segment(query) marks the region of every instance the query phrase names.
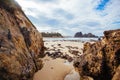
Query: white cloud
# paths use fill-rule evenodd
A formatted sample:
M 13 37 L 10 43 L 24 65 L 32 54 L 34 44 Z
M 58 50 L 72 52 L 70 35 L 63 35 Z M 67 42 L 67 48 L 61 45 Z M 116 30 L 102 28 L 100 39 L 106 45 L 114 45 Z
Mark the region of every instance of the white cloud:
M 75 32 L 80 31 L 84 32 L 85 33 L 90 32 L 94 33 L 98 35 L 100 35 L 102 34 L 104 30 L 120 28 L 120 24 L 115 25 L 114 22 L 119 21 L 120 21 L 120 4 L 120 0 L 110 0 L 106 5 L 105 9 L 103 10 L 96 10 L 96 8 L 100 3 L 101 0 L 16 0 L 22 7 L 25 12 L 29 17 L 31 20 L 31 17 L 35 17 L 34 18 L 39 20 L 39 21 L 43 20 L 43 17 L 46 17 L 46 21 L 44 22 L 45 21 L 38 23 L 40 22 L 36 23 L 33 19 L 32 21 L 34 24 L 38 24 L 35 26 L 39 29 L 37 30 L 49 32 L 50 31 L 52 32 L 57 31 L 61 32 L 65 35 L 74 35 Z M 53 25 L 47 24 L 47 22 L 51 22 L 51 24 L 53 19 L 60 22 L 56 25 L 53 24 Z

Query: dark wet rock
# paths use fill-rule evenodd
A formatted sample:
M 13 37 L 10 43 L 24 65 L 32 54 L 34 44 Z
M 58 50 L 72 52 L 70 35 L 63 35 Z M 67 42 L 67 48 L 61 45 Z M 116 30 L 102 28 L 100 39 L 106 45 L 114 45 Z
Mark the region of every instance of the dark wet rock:
M 67 54 L 66 54 L 62 56 L 62 58 L 68 60 L 69 62 L 73 61 L 73 58 Z
M 54 59 L 59 58 L 65 59 L 69 61 L 70 62 L 74 61 L 73 60 L 73 58 L 67 54 L 63 54 L 63 53 L 59 51 L 56 51 L 52 52 L 46 52 L 44 53 Z
M 76 59 L 75 63 L 74 61 L 74 66 L 77 67 L 81 76 L 89 76 L 93 78 L 95 80 L 117 80 L 118 79 L 120 62 L 120 29 L 116 30 L 105 31 L 104 34 L 105 35 L 102 40 L 92 44 L 91 43 L 87 43 L 84 45 L 83 54 L 79 59 Z
M 79 51 L 75 50 L 69 50 L 70 53 L 76 56 L 77 56 L 81 53 Z
M 45 54 L 49 56 L 51 56 L 50 52 L 46 52 Z
M 54 47 L 54 45 L 50 45 L 53 47 Z
M 58 44 L 58 46 L 61 46 L 61 44 Z
M 79 80 L 94 80 L 94 79 L 88 76 L 84 76 Z
M 59 53 L 61 49 L 57 49 L 57 50 Z
M 43 55 L 44 51 L 43 42 L 41 34 L 38 31 L 26 16 L 23 11 L 22 11 L 20 6 L 13 0 L 0 0 L 0 80 L 32 80 L 32 78 L 35 72 L 39 70 L 43 65 L 42 66 L 42 62 L 39 58 L 39 55 Z
M 48 47 L 44 47 L 44 50 L 49 50 L 49 48 Z
M 10 41 L 12 37 L 11 34 L 10 29 L 8 29 L 8 38 Z
M 68 59 L 66 58 L 70 55 L 64 54 L 62 57 L 64 59 Z
M 65 46 L 69 49 L 71 49 L 73 47 L 71 46 Z
M 31 42 L 30 35 L 30 31 L 25 27 L 21 28 L 20 27 L 21 32 L 23 35 L 24 39 L 26 43 L 27 48 L 28 47 L 31 46 Z
M 78 47 L 73 47 L 73 49 L 78 49 Z
M 71 62 L 73 61 L 73 58 L 69 56 L 67 59 L 70 63 Z

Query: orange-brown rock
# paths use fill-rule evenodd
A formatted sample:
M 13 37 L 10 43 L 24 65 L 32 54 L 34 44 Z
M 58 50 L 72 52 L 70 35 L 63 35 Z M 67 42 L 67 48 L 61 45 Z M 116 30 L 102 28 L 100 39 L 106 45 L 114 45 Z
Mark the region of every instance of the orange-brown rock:
M 81 76 L 89 76 L 94 78 L 94 80 L 112 80 L 112 79 L 115 80 L 120 80 L 112 77 L 119 76 L 118 75 L 118 71 L 116 71 L 120 69 L 118 67 L 120 64 L 120 29 L 116 30 L 105 31 L 104 34 L 105 35 L 102 40 L 92 44 L 88 43 L 85 44 L 83 52 L 84 52 L 84 54 L 74 62 L 74 66 L 78 68 L 79 71 Z M 120 72 L 119 73 L 120 75 Z M 114 75 L 116 76 L 113 75 L 116 74 Z
M 13 0 L 0 0 L 0 80 L 31 80 L 34 73 L 42 67 L 42 61 L 38 58 L 43 55 L 44 50 L 43 49 L 43 43 L 41 34 L 39 33 L 35 27 L 26 16 L 23 11 L 22 11 L 20 6 Z
M 120 65 L 116 70 L 114 75 L 112 79 L 113 80 L 120 80 Z

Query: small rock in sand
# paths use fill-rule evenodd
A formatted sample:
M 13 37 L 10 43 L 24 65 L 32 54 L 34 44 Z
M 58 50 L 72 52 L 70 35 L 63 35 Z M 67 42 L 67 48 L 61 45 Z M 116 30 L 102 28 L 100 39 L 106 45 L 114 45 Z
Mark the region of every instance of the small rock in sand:
M 53 67 L 50 68 L 53 69 Z
M 61 46 L 61 44 L 58 44 L 58 46 Z
M 72 70 L 69 74 L 65 76 L 64 80 L 80 80 L 80 78 L 79 73 L 74 70 Z

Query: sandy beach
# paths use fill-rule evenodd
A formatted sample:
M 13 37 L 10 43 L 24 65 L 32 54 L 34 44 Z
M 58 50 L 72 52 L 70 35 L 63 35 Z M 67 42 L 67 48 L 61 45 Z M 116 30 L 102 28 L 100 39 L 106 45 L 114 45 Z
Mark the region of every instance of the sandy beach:
M 75 70 L 73 66 L 73 62 L 74 58 L 80 55 L 82 55 L 82 50 L 84 42 L 76 41 L 45 41 L 44 44 L 46 48 L 46 52 L 45 50 L 46 56 L 41 60 L 43 60 L 43 64 L 44 64 L 43 68 L 37 72 L 34 76 L 34 80 L 80 80 L 80 78 L 79 73 Z

